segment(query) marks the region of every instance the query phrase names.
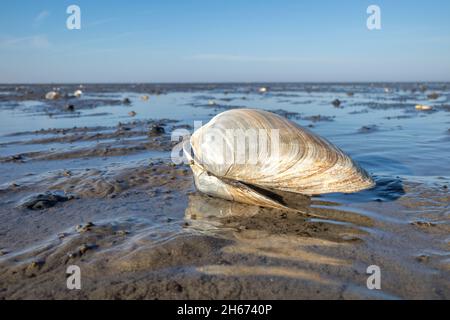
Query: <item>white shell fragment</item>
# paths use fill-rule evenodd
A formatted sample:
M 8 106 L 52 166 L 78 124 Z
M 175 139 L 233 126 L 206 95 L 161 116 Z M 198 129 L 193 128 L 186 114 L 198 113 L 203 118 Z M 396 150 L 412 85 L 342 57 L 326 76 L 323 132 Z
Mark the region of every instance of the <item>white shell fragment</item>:
M 74 96 L 78 98 L 82 96 L 83 92 L 81 90 L 77 90 L 74 92 Z
M 350 193 L 373 187 L 374 183 L 370 176 L 344 152 L 326 140 L 290 121 L 276 114 L 264 111 L 251 109 L 233 109 L 219 114 L 208 123 L 197 130 L 184 147 L 185 154 L 189 160 L 194 174 L 195 184 L 199 191 L 217 197 L 260 206 L 282 208 L 287 208 L 273 197 L 271 191 L 284 191 L 308 195 L 312 195 L 337 192 Z
M 421 105 L 419 104 L 415 106 L 415 109 L 418 110 L 423 111 L 427 111 L 432 110 L 432 107 L 427 105 Z
M 60 96 L 61 95 L 57 92 L 55 91 L 51 91 L 49 92 L 45 95 L 45 99 L 50 100 L 54 100 L 59 98 Z

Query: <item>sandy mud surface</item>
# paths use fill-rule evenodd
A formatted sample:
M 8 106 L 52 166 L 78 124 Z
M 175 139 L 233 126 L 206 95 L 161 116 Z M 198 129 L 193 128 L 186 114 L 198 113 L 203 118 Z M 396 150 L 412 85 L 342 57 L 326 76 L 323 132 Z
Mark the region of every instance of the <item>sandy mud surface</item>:
M 137 85 L 84 85 L 81 99 L 70 95 L 80 86 L 68 85 L 0 86 L 0 299 L 7 299 L 293 299 L 450 299 L 450 133 L 449 92 L 446 84 L 266 84 L 269 92 L 260 95 L 257 84 L 173 85 Z M 376 182 L 376 188 L 351 195 L 335 194 L 311 197 L 289 194 L 280 194 L 293 210 L 287 211 L 250 206 L 209 197 L 196 192 L 189 165 L 172 163 L 171 150 L 178 141 L 172 141 L 171 132 L 180 128 L 193 132 L 194 121 L 207 121 L 219 111 L 241 107 L 261 108 L 283 115 L 332 141 L 353 157 L 372 174 Z M 81 267 L 82 290 L 67 290 L 66 269 L 70 264 Z M 381 290 L 369 290 L 366 285 L 369 265 L 379 265 L 382 277 Z M 59 90 L 62 96 L 54 101 L 45 100 L 45 93 L 53 89 Z M 415 104 L 431 104 L 431 111 L 416 111 Z

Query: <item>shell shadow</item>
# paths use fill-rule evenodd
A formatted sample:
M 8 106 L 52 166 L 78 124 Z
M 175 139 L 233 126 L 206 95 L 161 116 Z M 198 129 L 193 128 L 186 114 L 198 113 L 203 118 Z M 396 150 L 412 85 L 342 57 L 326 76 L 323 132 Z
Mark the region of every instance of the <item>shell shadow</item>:
M 407 166 L 403 163 L 394 159 L 380 156 L 371 155 L 369 156 L 354 156 L 355 160 L 365 168 L 371 171 L 381 173 L 372 175 L 376 183 L 375 187 L 367 190 L 352 194 L 346 194 L 344 199 L 357 202 L 382 201 L 380 202 L 394 201 L 402 197 L 405 193 L 402 180 L 399 175 L 412 175 L 413 173 L 410 167 Z
M 375 185 L 373 188 L 355 193 L 349 194 L 333 193 L 322 196 L 328 200 L 335 201 L 339 203 L 363 203 L 375 201 L 378 202 L 387 202 L 394 201 L 402 197 L 405 193 L 402 180 L 400 177 L 385 176 L 379 175 L 373 175 Z M 316 199 L 321 199 L 321 196 L 317 196 Z
M 244 204 L 203 195 L 199 193 L 194 193 L 189 196 L 189 202 L 185 212 L 186 229 L 193 232 L 208 235 L 220 236 L 231 239 L 236 239 L 236 235 L 250 232 L 256 236 L 264 237 L 268 235 L 285 236 L 300 238 L 309 238 L 332 241 L 333 242 L 362 241 L 362 237 L 368 233 L 363 229 L 374 224 L 371 219 L 353 212 L 347 212 L 330 207 L 321 209 L 310 207 L 303 208 L 307 215 L 294 211 L 266 208 Z

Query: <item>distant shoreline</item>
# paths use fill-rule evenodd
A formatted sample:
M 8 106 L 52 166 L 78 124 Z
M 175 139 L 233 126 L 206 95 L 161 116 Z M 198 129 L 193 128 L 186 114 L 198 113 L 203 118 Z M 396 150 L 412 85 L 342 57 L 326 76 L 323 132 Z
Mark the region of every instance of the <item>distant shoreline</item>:
M 344 81 L 340 82 L 332 81 L 315 82 L 299 81 L 257 81 L 251 82 L 245 81 L 237 82 L 233 81 L 213 82 L 28 82 L 19 83 L 13 82 L 6 82 L 0 83 L 0 86 L 9 85 L 81 85 L 79 84 L 88 85 L 102 85 L 106 84 L 111 85 L 235 85 L 251 85 L 258 84 L 262 85 L 275 84 L 292 84 L 323 85 L 343 85 L 366 84 L 450 84 L 450 79 L 445 81 L 351 81 Z

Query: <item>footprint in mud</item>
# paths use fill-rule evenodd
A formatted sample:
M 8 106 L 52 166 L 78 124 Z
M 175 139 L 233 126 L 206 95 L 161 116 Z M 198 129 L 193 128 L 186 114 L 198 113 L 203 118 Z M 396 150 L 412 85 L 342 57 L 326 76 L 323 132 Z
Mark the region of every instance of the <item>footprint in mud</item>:
M 27 209 L 32 210 L 43 210 L 52 207 L 61 202 L 65 202 L 75 198 L 71 195 L 62 195 L 55 193 L 47 192 L 43 194 L 38 194 L 32 195 L 24 199 L 19 203 L 18 207 Z

